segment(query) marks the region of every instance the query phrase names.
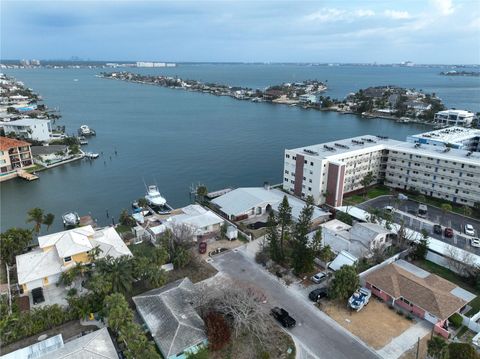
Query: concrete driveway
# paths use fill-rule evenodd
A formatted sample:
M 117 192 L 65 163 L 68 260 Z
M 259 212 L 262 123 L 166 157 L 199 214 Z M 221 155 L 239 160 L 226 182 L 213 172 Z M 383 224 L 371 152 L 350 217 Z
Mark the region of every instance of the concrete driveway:
M 397 207 L 397 211 L 394 216 L 394 221 L 397 223 L 404 219 L 405 226 L 413 230 L 419 231 L 423 228 L 429 232 L 429 236 L 460 248 L 471 252 L 480 256 L 480 248 L 475 248 L 470 245 L 470 236 L 464 235 L 464 228 L 465 224 L 472 224 L 475 229 L 477 238 L 480 234 L 480 221 L 475 219 L 463 216 L 462 215 L 450 212 L 443 215 L 441 209 L 432 206 L 428 206 L 428 217 L 424 219 L 417 216 L 418 202 L 411 200 L 400 201 Z M 382 196 L 356 205 L 362 209 L 367 210 L 371 208 L 383 208 L 386 206 L 395 206 L 394 200 L 394 196 Z M 433 233 L 433 224 L 441 224 L 443 228 L 450 227 L 454 229 L 454 238 L 447 238 L 442 235 Z
M 287 287 L 272 275 L 254 262 L 247 249 L 245 247 L 214 256 L 211 264 L 221 273 L 235 279 L 251 283 L 263 290 L 267 297 L 267 307 L 280 306 L 287 310 L 297 321 L 297 327 L 287 331 L 294 337 L 298 352 L 297 358 L 354 359 L 379 358 L 377 354 L 370 348 L 343 328 L 313 305 L 302 291 Z

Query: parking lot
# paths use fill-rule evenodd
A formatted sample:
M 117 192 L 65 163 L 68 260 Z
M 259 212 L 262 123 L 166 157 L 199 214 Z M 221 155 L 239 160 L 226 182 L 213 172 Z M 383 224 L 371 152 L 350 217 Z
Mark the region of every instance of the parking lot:
M 430 237 L 440 240 L 444 242 L 469 251 L 480 256 L 480 248 L 471 246 L 471 237 L 464 233 L 465 224 L 471 224 L 475 231 L 477 238 L 480 232 L 480 221 L 478 220 L 450 212 L 444 214 L 441 209 L 432 206 L 428 206 L 428 212 L 426 218 L 422 218 L 418 217 L 418 202 L 410 200 L 395 201 L 393 196 L 382 196 L 362 203 L 357 207 L 367 210 L 371 208 L 382 208 L 389 206 L 396 207 L 396 211 L 394 215 L 394 221 L 397 223 L 404 221 L 406 227 L 416 231 L 427 230 Z M 451 239 L 444 236 L 444 230 L 447 226 L 454 230 L 454 235 Z M 432 227 L 436 224 L 442 225 L 442 234 L 435 234 Z

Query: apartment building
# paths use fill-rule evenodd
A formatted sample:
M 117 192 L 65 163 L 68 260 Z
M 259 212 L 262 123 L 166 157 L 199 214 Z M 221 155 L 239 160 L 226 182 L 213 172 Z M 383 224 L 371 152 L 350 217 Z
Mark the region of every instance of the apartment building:
M 407 142 L 426 144 L 444 147 L 446 146 L 457 149 L 463 149 L 469 151 L 480 151 L 479 143 L 480 141 L 480 130 L 476 129 L 455 126 L 410 136 L 407 137 Z
M 16 170 L 30 167 L 34 165 L 30 147 L 30 143 L 5 137 L 0 137 L 0 181 L 6 180 L 16 176 Z
M 469 127 L 475 117 L 474 113 L 463 110 L 459 110 L 451 109 L 437 112 L 434 117 L 434 121 L 439 124 L 447 126 L 462 126 Z
M 50 120 L 24 118 L 26 119 L 22 119 L 8 122 L 1 122 L 0 125 L 4 130 L 5 134 L 13 133 L 17 136 L 22 138 L 45 142 L 49 141 L 52 133 L 51 122 Z
M 285 150 L 283 189 L 301 198 L 312 195 L 316 204 L 326 203 L 333 206 L 341 206 L 344 195 L 361 190 L 364 186 L 362 181 L 370 171 L 376 179 L 371 183 L 381 182 L 390 187 L 405 190 L 416 190 L 427 195 L 466 205 L 473 206 L 475 202 L 480 202 L 480 183 L 474 179 L 480 177 L 480 153 L 443 146 L 399 141 L 380 136 L 368 135 L 289 150 Z

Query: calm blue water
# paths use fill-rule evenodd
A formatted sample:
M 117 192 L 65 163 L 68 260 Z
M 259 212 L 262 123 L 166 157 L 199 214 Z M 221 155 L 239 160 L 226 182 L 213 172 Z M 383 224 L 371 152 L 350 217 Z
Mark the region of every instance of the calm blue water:
M 104 154 L 94 162 L 83 161 L 66 165 L 40 173 L 40 180 L 30 183 L 15 179 L 1 184 L 1 230 L 14 226 L 24 226 L 27 209 L 37 206 L 55 214 L 57 219 L 53 229 L 61 229 L 60 215 L 74 209 L 82 215 L 90 213 L 102 224 L 110 222 L 106 217 L 106 210 L 117 218 L 121 208 L 129 208 L 131 201 L 144 195 L 144 179 L 147 184 L 156 182 L 170 203 L 176 207 L 189 203 L 189 188 L 192 183 L 204 182 L 211 190 L 232 186 L 260 186 L 265 181 L 278 184 L 282 179 L 283 149 L 365 134 L 382 134 L 398 139 L 429 129 L 421 125 L 399 124 L 389 120 L 363 119 L 356 116 L 300 109 L 292 107 L 240 101 L 229 98 L 96 78 L 99 69 L 23 69 L 5 71 L 40 93 L 49 107 L 59 107 L 63 118 L 57 123 L 66 126 L 68 132 L 73 133 L 82 124 L 88 124 L 97 131 L 97 137 L 91 139 L 86 149 Z M 373 85 L 392 84 L 437 93 L 449 107 L 463 108 L 480 112 L 480 84 L 478 78 L 439 76 L 440 68 L 346 67 L 314 67 L 291 65 L 185 65 L 170 69 L 139 69 L 138 72 L 177 75 L 181 77 L 258 88 L 283 82 L 310 79 L 328 80 L 329 90 L 326 95 L 341 98 L 355 90 Z

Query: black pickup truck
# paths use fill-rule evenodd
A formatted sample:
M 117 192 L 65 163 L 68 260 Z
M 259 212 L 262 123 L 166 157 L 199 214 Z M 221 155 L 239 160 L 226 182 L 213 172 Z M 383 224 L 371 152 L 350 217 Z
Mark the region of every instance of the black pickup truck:
M 287 311 L 282 308 L 276 307 L 275 307 L 271 309 L 271 314 L 283 327 L 288 328 L 293 327 L 297 324 L 296 323 L 295 319 L 291 317 Z

